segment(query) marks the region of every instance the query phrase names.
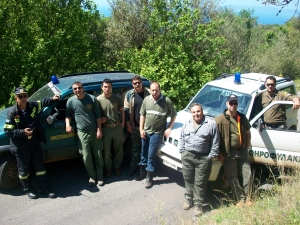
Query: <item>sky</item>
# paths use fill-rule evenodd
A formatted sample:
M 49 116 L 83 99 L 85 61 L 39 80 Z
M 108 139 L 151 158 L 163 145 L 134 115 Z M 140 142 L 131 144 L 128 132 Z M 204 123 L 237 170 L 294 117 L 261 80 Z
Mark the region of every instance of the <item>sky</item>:
M 295 12 L 296 8 L 295 4 L 297 0 L 293 0 L 287 7 L 286 6 L 278 16 L 276 16 L 277 12 L 282 8 L 276 6 L 266 5 L 262 4 L 262 0 L 221 0 L 220 2 L 221 6 L 227 7 L 229 8 L 233 8 L 234 11 L 238 12 L 244 9 L 250 9 L 255 11 L 254 16 L 258 18 L 258 23 L 266 25 L 267 24 L 283 24 L 293 17 Z M 107 0 L 94 0 L 98 7 L 100 14 L 107 16 L 110 14 L 110 8 Z M 295 15 L 298 16 L 298 11 Z M 299 10 L 300 13 L 300 7 Z

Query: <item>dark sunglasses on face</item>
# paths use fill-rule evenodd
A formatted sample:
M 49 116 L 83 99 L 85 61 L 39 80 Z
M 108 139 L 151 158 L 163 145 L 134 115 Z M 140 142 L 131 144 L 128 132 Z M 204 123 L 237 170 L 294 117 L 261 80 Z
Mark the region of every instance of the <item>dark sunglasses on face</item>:
M 265 85 L 269 86 L 274 86 L 276 84 L 272 83 L 269 83 Z
M 77 87 L 73 88 L 73 90 L 77 90 L 78 89 L 79 90 L 83 88 L 81 87 Z
M 133 82 L 134 85 L 142 83 L 140 82 Z
M 24 98 L 22 97 L 26 98 L 29 96 L 27 95 L 18 95 L 17 97 L 20 99 Z
M 237 106 L 238 104 L 238 102 L 229 102 L 229 105 L 233 106 L 231 105 L 233 105 Z

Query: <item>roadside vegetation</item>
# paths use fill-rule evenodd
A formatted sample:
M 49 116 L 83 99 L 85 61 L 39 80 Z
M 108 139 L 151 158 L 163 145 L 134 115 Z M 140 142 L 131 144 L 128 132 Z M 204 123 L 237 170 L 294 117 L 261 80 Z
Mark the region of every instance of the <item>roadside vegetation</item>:
M 300 18 L 295 18 L 283 25 L 264 25 L 258 24 L 253 11 L 245 9 L 236 14 L 229 8 L 220 8 L 217 0 L 109 0 L 111 8 L 111 14 L 108 18 L 101 15 L 93 1 L 89 0 L 79 0 L 67 1 L 63 0 L 47 1 L 35 0 L 29 1 L 5 0 L 0 2 L 0 20 L 2 25 L 0 29 L 1 40 L 0 45 L 0 84 L 2 91 L 0 97 L 0 108 L 10 106 L 14 101 L 12 94 L 14 88 L 21 85 L 26 87 L 31 94 L 47 82 L 53 74 L 60 76 L 67 74 L 90 71 L 125 70 L 142 75 L 151 80 L 160 82 L 162 89 L 173 101 L 177 109 L 183 108 L 191 97 L 207 82 L 224 73 L 233 73 L 239 71 L 250 71 L 291 77 L 295 79 L 300 78 L 300 49 L 297 45 L 300 41 Z
M 228 198 L 226 197 L 220 199 L 221 206 L 217 209 L 215 209 L 205 214 L 196 221 L 183 221 L 183 224 L 201 224 L 214 225 L 218 224 L 227 225 L 238 224 L 257 225 L 270 224 L 275 225 L 300 224 L 300 194 L 299 190 L 300 182 L 300 172 L 299 168 L 288 174 L 282 174 L 280 180 L 273 175 L 273 187 L 269 190 L 257 190 L 258 186 L 254 188 L 255 192 L 253 194 L 253 205 L 249 207 L 245 206 L 238 209 L 234 204 L 228 204 Z
M 253 206 L 236 207 L 229 196 L 225 194 L 219 198 L 220 203 L 220 207 L 207 212 L 198 218 L 187 219 L 187 218 L 182 219 L 180 224 L 189 225 L 200 224 L 215 225 L 219 224 L 224 225 L 230 225 L 235 224 L 240 225 L 244 224 L 251 225 L 263 225 L 276 224 L 281 225 L 296 224 L 300 224 L 300 194 L 299 190 L 300 182 L 300 169 L 298 165 L 298 168 L 288 173 L 283 173 L 278 177 L 273 174 L 265 188 L 258 190 L 259 184 L 253 184 L 254 187 L 252 195 Z M 166 219 L 159 224 L 168 224 Z

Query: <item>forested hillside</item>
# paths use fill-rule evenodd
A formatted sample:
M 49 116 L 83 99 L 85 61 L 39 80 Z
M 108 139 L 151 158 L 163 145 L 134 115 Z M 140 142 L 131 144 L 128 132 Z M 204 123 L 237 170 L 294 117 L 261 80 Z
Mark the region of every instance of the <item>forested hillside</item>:
M 246 9 L 237 14 L 229 9 L 220 9 L 217 1 L 201 0 L 109 0 L 112 9 L 110 17 L 103 17 L 97 10 L 93 1 L 75 0 L 66 1 L 62 0 L 1 0 L 0 5 L 0 20 L 2 25 L 0 29 L 0 85 L 2 89 L 0 97 L 0 106 L 7 107 L 13 103 L 12 92 L 14 88 L 21 85 L 27 87 L 31 94 L 50 80 L 50 76 L 54 74 L 60 76 L 65 74 L 90 71 L 115 70 L 128 70 L 146 77 L 151 80 L 159 81 L 163 91 L 175 102 L 177 109 L 185 106 L 190 96 L 195 94 L 202 85 L 222 73 L 230 73 L 238 71 L 251 71 L 300 78 L 300 18 L 294 18 L 285 25 L 266 26 L 257 24 L 257 18 L 253 17 L 253 12 Z

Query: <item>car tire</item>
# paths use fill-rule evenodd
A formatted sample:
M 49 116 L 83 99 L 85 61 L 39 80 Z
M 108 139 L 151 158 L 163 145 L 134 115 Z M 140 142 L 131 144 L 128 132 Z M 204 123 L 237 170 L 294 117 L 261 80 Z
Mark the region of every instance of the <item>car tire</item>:
M 0 171 L 0 186 L 1 186 L 6 189 L 11 190 L 16 188 L 20 186 L 21 183 L 20 182 L 18 175 L 18 170 L 17 163 L 15 157 L 11 156 L 6 156 L 1 160 Z
M 223 165 L 220 169 L 217 179 L 214 181 L 209 181 L 208 184 L 209 188 L 213 191 L 221 192 L 224 193 L 228 193 L 230 190 L 230 186 L 225 173 Z

